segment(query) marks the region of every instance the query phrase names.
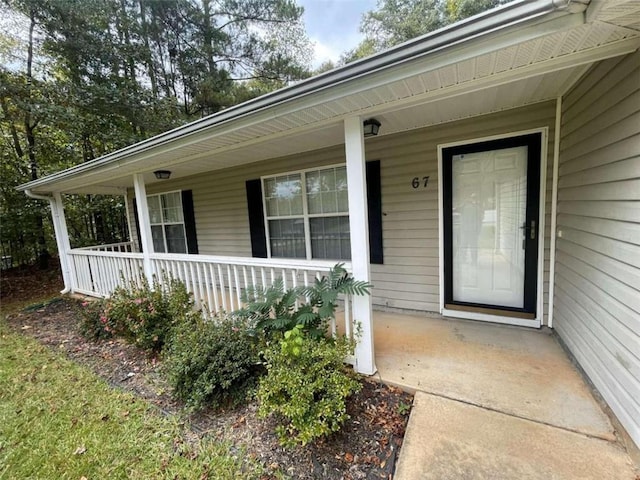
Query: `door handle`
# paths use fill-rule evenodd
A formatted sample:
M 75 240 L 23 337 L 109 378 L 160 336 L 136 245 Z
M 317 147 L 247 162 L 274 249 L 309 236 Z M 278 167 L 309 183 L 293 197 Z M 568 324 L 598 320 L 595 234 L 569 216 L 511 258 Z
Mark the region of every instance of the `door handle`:
M 535 220 L 531 220 L 531 224 L 528 226 L 525 221 L 519 228 L 523 230 L 523 234 L 526 240 L 527 235 L 527 233 L 530 238 L 530 239 L 535 240 L 536 238 L 536 222 Z

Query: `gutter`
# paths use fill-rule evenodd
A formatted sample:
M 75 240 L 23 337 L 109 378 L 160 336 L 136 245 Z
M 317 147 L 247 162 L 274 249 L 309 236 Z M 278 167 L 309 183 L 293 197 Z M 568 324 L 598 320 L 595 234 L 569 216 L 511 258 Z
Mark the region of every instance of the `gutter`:
M 29 197 L 35 199 L 48 201 L 52 201 L 53 197 L 49 195 L 42 195 L 34 193 L 28 189 L 24 189 L 24 193 Z M 30 182 L 26 184 L 24 184 L 25 186 L 34 182 Z
M 364 75 L 389 68 L 500 29 L 558 11 L 565 11 L 569 13 L 578 13 L 586 10 L 589 0 L 519 0 L 453 24 L 391 48 L 383 52 L 352 63 L 301 82 L 232 107 L 111 153 L 100 158 L 50 175 L 41 179 L 18 186 L 18 190 L 27 190 L 96 169 L 114 162 L 123 160 L 148 150 L 220 125 L 246 117 L 278 105 L 328 89 L 337 85 L 351 82 Z
M 28 189 L 23 190 L 27 196 L 34 199 L 48 201 L 51 209 L 53 223 L 62 271 L 64 284 L 64 288 L 60 292 L 61 295 L 71 292 L 70 273 L 67 255 L 67 253 L 63 246 L 60 215 L 64 215 L 64 212 L 60 212 L 56 199 L 52 196 L 41 195 L 34 193 Z

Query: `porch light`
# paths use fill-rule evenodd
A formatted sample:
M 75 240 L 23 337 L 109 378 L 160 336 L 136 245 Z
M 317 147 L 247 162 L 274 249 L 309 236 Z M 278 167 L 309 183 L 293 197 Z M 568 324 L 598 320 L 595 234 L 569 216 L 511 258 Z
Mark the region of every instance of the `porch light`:
M 171 171 L 167 170 L 158 170 L 153 172 L 154 174 L 157 179 L 162 180 L 169 179 L 171 174 Z
M 364 137 L 377 136 L 381 123 L 374 118 L 371 118 L 363 121 L 363 127 Z

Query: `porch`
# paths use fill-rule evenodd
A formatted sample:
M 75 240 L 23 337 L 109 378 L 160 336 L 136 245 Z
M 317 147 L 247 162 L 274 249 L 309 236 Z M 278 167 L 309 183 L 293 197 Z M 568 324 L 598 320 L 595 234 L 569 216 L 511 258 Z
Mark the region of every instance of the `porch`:
M 417 393 L 394 479 L 428 479 L 545 478 L 572 479 L 635 478 L 633 462 L 625 450 L 624 442 L 592 392 L 551 331 L 446 318 L 436 315 L 409 315 L 374 311 L 375 356 L 380 380 Z

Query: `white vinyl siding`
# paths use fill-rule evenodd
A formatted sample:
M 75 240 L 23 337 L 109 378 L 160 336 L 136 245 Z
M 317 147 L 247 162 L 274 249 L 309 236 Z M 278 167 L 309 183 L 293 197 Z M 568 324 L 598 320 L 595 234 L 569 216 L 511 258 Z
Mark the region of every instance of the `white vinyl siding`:
M 439 311 L 437 146 L 440 144 L 549 126 L 549 143 L 547 150 L 551 156 L 556 102 L 547 102 L 502 112 L 397 134 L 365 139 L 366 160 L 381 160 L 382 212 L 384 265 L 371 264 L 374 306 L 432 312 Z M 251 249 L 245 181 L 282 173 L 345 163 L 344 145 L 329 148 L 212 172 L 206 174 L 147 185 L 147 192 L 154 193 L 167 188 L 193 190 L 199 253 L 213 255 L 251 256 Z M 550 192 L 551 182 L 547 181 L 547 191 L 545 246 L 545 313 L 547 295 L 548 271 Z M 413 188 L 412 178 L 430 176 L 427 187 Z M 549 179 L 553 163 L 550 157 L 547 162 Z
M 562 236 L 557 239 L 554 327 L 635 442 L 640 446 L 640 52 L 602 62 L 589 71 L 563 99 L 563 118 L 561 132 L 557 227 Z

